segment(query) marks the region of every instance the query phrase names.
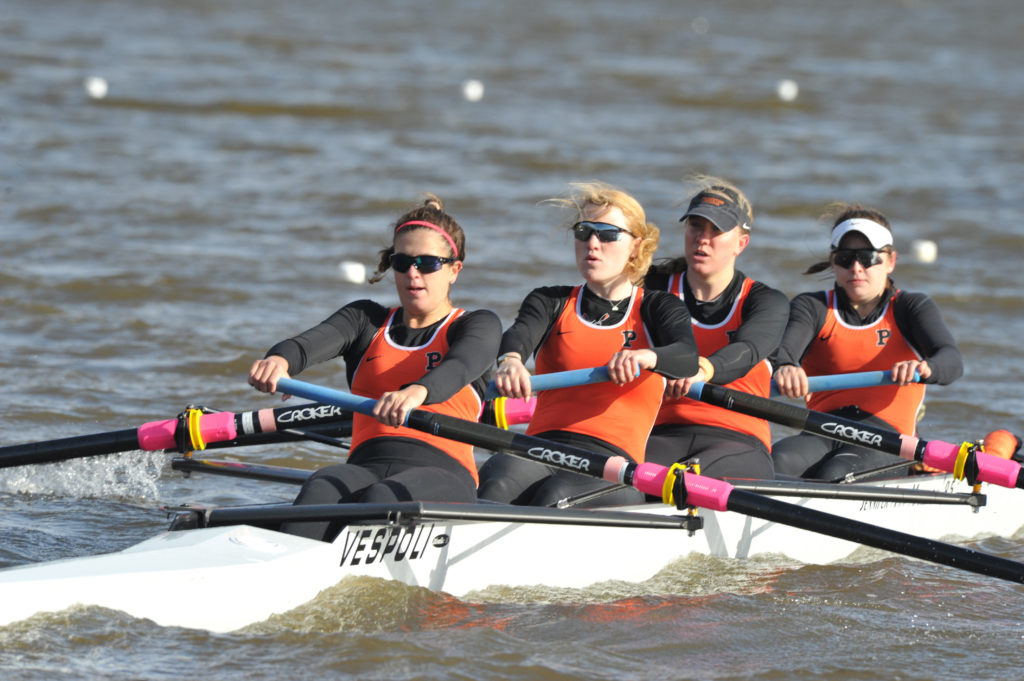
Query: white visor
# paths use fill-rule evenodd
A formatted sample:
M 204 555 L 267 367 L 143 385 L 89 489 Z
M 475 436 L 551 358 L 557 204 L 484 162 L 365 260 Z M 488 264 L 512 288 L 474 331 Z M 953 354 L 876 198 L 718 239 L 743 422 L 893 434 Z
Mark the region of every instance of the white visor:
M 838 248 L 843 237 L 850 232 L 858 232 L 865 236 L 873 248 L 877 250 L 885 246 L 893 246 L 893 237 L 889 229 L 874 221 L 863 218 L 852 218 L 842 222 L 833 228 L 831 238 L 831 245 L 833 249 Z

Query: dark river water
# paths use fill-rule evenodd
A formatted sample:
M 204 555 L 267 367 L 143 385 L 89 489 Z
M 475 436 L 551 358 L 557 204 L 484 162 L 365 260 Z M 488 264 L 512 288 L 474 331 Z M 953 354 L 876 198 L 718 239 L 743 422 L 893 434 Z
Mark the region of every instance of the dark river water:
M 273 342 L 311 325 L 354 297 L 396 300 L 388 280 L 371 288 L 344 278 L 342 265 L 372 267 L 390 222 L 428 191 L 439 194 L 468 232 L 468 259 L 453 298 L 460 306 L 492 308 L 509 324 L 522 297 L 537 284 L 577 282 L 571 246 L 542 200 L 563 193 L 571 181 L 602 179 L 635 193 L 663 232 L 662 255 L 682 252 L 678 216 L 693 172 L 725 176 L 749 193 L 755 212 L 752 242 L 739 263 L 743 271 L 792 295 L 828 284 L 799 274 L 824 253 L 827 232 L 817 219 L 834 200 L 877 206 L 891 219 L 901 257 L 894 278 L 905 289 L 927 291 L 939 303 L 964 352 L 966 374 L 957 384 L 930 389 L 923 436 L 959 442 L 1001 427 L 1022 430 L 1024 364 L 1020 360 L 1024 194 L 1024 14 L 1012 0 L 873 0 L 832 4 L 803 0 L 474 2 L 203 0 L 5 0 L 0 15 L 0 344 L 2 445 L 117 430 L 175 416 L 188 403 L 241 412 L 276 404 L 245 385 L 246 370 Z M 379 582 L 344 583 L 281 622 L 226 635 L 167 629 L 102 610 L 80 610 L 0 628 L 0 674 L 5 679 L 857 679 L 1016 678 L 1024 634 L 1022 588 L 896 557 L 876 561 L 782 570 L 770 563 L 685 558 L 651 582 L 514 600 L 465 600 Z M 121 549 L 165 528 L 164 504 L 195 502 L 223 504 L 287 500 L 294 487 L 174 473 L 162 454 L 135 454 L 0 471 L 0 565 Z M 335 459 L 335 451 L 305 444 L 231 451 L 241 460 L 314 468 Z M 975 547 L 1024 560 L 1020 541 L 989 538 Z M 341 385 L 338 365 L 311 369 L 302 378 Z M 914 257 L 920 240 L 937 245 L 934 263 Z

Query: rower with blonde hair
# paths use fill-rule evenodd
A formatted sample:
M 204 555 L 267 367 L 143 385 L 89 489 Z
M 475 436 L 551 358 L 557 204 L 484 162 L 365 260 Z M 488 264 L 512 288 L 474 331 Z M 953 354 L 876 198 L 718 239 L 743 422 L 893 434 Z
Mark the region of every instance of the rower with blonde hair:
M 697 370 L 697 353 L 685 304 L 667 292 L 647 291 L 640 286 L 657 247 L 659 233 L 635 198 L 621 190 L 601 183 L 574 184 L 569 196 L 551 200 L 566 211 L 564 225 L 574 237 L 576 263 L 584 284 L 536 288 L 524 299 L 514 324 L 503 333 L 494 383 L 503 396 L 525 398 L 531 395 L 531 376 L 524 363 L 534 354 L 537 374 L 607 365 L 611 381 L 540 393 L 527 433 L 558 442 L 642 462 L 647 438 L 660 406 L 666 379 L 690 376 Z M 570 472 L 552 470 L 541 464 L 499 453 L 481 467 L 480 498 L 496 501 L 549 506 L 567 497 L 589 493 L 607 483 Z M 602 505 L 641 503 L 644 497 L 634 489 L 622 488 L 595 501 Z

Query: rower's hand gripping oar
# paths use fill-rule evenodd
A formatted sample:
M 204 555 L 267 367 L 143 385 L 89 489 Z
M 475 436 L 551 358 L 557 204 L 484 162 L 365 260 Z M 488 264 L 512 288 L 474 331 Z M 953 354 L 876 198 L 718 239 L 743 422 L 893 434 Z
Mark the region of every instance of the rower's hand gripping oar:
M 974 443 L 952 444 L 936 440 L 926 441 L 883 428 L 786 403 L 772 400 L 721 386 L 697 382 L 693 384 L 687 394 L 689 398 L 828 438 L 900 456 L 953 474 L 958 479 L 966 479 L 969 484 L 984 482 L 1010 488 L 1024 488 L 1024 470 L 1020 463 L 984 453 Z
M 630 486 L 680 508 L 690 505 L 720 511 L 732 511 L 921 559 L 1024 584 L 1024 564 L 979 552 L 836 516 L 737 489 L 726 482 L 686 472 L 678 464 L 670 468 L 648 462 L 638 464 L 619 456 L 609 456 L 474 422 L 416 409 L 409 413 L 405 426 L 438 436 L 530 459 L 558 468 Z M 375 404 L 374 400 L 291 379 L 280 379 L 278 390 L 309 399 L 325 402 L 370 415 Z

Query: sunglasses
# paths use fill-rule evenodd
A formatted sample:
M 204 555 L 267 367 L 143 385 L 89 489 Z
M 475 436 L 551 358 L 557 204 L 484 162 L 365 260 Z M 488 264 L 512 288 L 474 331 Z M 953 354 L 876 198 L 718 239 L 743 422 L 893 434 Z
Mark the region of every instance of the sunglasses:
M 851 268 L 855 262 L 860 263 L 863 268 L 867 269 L 871 267 L 882 263 L 881 251 L 873 249 L 837 249 L 832 252 L 831 257 L 832 263 L 842 268 L 847 269 Z
M 620 240 L 624 233 L 632 237 L 636 236 L 629 231 L 608 223 L 589 221 L 580 221 L 573 225 L 572 229 L 575 239 L 582 242 L 589 241 L 592 235 L 597 235 L 599 241 L 605 243 L 615 242 Z
M 393 253 L 390 257 L 390 262 L 391 268 L 400 273 L 406 273 L 413 265 L 422 274 L 428 274 L 440 270 L 443 265 L 455 262 L 456 258 L 452 257 L 444 257 L 432 255 L 426 255 L 412 256 L 402 253 Z

